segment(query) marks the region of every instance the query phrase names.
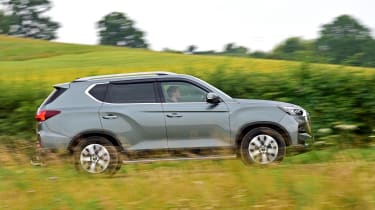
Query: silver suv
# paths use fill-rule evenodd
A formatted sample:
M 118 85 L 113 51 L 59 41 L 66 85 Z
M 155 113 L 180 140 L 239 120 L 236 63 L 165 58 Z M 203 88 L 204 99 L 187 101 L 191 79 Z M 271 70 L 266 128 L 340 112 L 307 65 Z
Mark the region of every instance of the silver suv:
M 113 174 L 125 163 L 150 162 L 164 160 L 218 159 L 239 157 L 247 164 L 257 163 L 264 164 L 281 161 L 285 155 L 287 146 L 304 146 L 311 135 L 309 117 L 308 113 L 302 108 L 296 105 L 275 101 L 235 99 L 209 84 L 193 76 L 164 72 L 147 72 L 143 73 L 96 76 L 77 79 L 69 83 L 54 85 L 55 89 L 39 108 L 36 117 L 38 124 L 37 134 L 38 138 L 38 145 L 40 149 L 55 149 L 62 148 L 67 149 L 74 154 L 77 169 L 90 173 L 106 173 Z

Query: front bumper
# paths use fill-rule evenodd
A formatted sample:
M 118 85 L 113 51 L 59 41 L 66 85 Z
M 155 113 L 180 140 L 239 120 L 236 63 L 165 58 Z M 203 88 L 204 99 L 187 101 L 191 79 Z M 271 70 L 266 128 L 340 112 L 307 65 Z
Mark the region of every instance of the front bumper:
M 308 146 L 308 141 L 313 139 L 312 138 L 311 123 L 309 115 L 305 110 L 304 113 L 302 116 L 297 116 L 295 117 L 297 122 L 298 122 L 298 134 L 297 138 L 298 140 L 298 144 Z
M 290 146 L 296 146 L 300 147 L 301 146 L 306 147 L 310 139 L 312 139 L 311 130 L 311 126 L 309 118 L 307 113 L 304 115 L 299 115 L 301 116 L 286 114 L 285 115 L 279 123 L 279 124 L 285 128 L 289 135 L 289 140 L 287 145 Z
M 288 147 L 289 154 L 297 154 L 305 152 L 309 150 L 311 142 L 313 140 L 311 128 L 311 123 L 309 115 L 306 111 L 302 116 L 295 116 L 295 119 L 298 124 L 297 137 L 297 144 L 293 144 Z

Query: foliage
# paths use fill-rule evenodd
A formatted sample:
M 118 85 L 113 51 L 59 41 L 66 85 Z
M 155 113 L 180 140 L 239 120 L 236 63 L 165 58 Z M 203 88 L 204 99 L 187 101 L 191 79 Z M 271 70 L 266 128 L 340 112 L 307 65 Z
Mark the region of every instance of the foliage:
M 7 34 L 9 30 L 10 26 L 10 17 L 4 14 L 4 12 L 0 10 L 0 34 Z
M 134 27 L 134 21 L 129 18 L 124 14 L 119 12 L 112 12 L 104 17 L 97 23 L 97 27 L 99 31 L 100 40 L 100 44 L 105 45 L 109 45 L 122 46 L 136 48 L 147 48 L 148 45 L 144 39 L 144 32 Z
M 255 51 L 251 53 L 250 56 L 254 58 L 266 58 L 268 57 L 268 53 L 263 51 Z
M 312 118 L 314 130 L 321 128 L 331 127 L 337 123 L 345 123 L 358 125 L 360 129 L 356 131 L 356 134 L 366 137 L 370 135 L 371 131 L 375 124 L 375 93 L 375 74 L 371 75 L 359 75 L 355 73 L 349 73 L 342 70 L 327 71 L 323 69 L 311 66 L 307 64 L 302 64 L 299 68 L 276 74 L 266 73 L 259 71 L 231 70 L 224 66 L 219 67 L 214 71 L 207 75 L 205 79 L 228 93 L 233 97 L 240 98 L 256 98 L 272 100 L 278 100 L 301 105 L 309 111 Z
M 48 90 L 40 88 L 35 88 L 39 86 L 28 83 L 21 86 L 20 84 L 16 85 L 12 85 L 11 83 L 0 85 L 0 101 L 2 102 L 0 108 L 0 133 L 5 134 L 16 136 L 25 137 L 29 137 L 35 130 L 34 122 L 35 109 L 39 106 L 43 99 L 48 93 Z
M 249 51 L 249 49 L 243 46 L 237 46 L 233 43 L 229 43 L 225 45 L 223 53 L 224 54 L 234 55 L 235 54 L 242 55 L 246 55 Z
M 348 15 L 342 15 L 334 19 L 332 23 L 324 24 L 320 32 L 320 36 L 315 40 L 307 40 L 297 37 L 290 37 L 274 48 L 271 53 L 259 54 L 254 53 L 250 54 L 253 57 L 277 59 L 294 60 L 308 62 L 328 63 L 349 65 L 356 66 L 366 66 L 375 67 L 375 41 L 371 35 L 370 30 L 365 26 L 361 24 L 354 18 Z
M 197 51 L 193 54 L 210 55 L 220 55 L 240 57 L 248 57 L 270 59 L 279 59 L 318 63 L 329 63 L 356 66 L 364 66 L 375 67 L 375 41 L 371 35 L 370 31 L 367 27 L 362 25 L 354 18 L 348 15 L 342 15 L 334 19 L 332 23 L 324 24 L 320 32 L 320 36 L 316 39 L 310 40 L 306 40 L 299 37 L 292 37 L 288 38 L 275 47 L 271 52 L 256 51 L 252 52 L 247 48 L 243 46 L 238 46 L 234 43 L 229 43 L 225 45 L 223 51 L 219 52 L 216 52 L 212 50 L 206 51 Z
M 186 50 L 187 53 L 193 54 L 197 48 L 197 46 L 193 45 L 189 45 Z
M 308 61 L 310 62 L 315 61 L 319 61 L 318 57 L 315 53 L 314 51 L 315 45 L 315 41 L 313 40 L 304 40 L 298 37 L 292 37 L 287 39 L 279 45 L 274 48 L 276 49 L 274 49 L 269 57 L 271 58 L 278 59 L 293 60 Z
M 1 23 L 0 25 L 4 25 L 8 24 L 8 30 L 4 30 L 4 33 L 9 34 L 7 35 L 15 36 L 31 38 L 49 40 L 56 39 L 56 30 L 61 26 L 56 22 L 52 21 L 49 17 L 44 16 L 43 14 L 51 9 L 51 4 L 49 0 L 2 0 L 3 4 L 6 6 L 7 12 L 10 15 L 6 17 L 9 19 L 6 23 Z
M 282 44 L 278 46 L 274 49 L 274 51 L 282 53 L 293 53 L 297 51 L 304 50 L 308 49 L 307 48 L 307 47 L 302 41 L 299 37 L 292 37 L 290 38 L 289 38 Z
M 320 36 L 317 40 L 317 50 L 328 58 L 329 62 L 339 64 L 345 62 L 354 65 L 360 65 L 363 63 L 361 61 L 363 56 L 368 53 L 365 49 L 369 42 L 374 42 L 371 36 L 369 29 L 361 24 L 355 19 L 348 15 L 342 15 L 338 17 L 331 23 L 326 24 L 322 26 L 322 30 L 320 32 Z M 371 49 L 374 51 L 375 47 Z

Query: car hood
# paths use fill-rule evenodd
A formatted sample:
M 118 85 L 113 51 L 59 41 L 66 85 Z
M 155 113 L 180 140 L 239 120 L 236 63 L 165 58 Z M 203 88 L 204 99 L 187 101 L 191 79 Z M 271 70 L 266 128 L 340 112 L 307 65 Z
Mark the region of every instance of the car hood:
M 294 106 L 299 107 L 299 106 L 289 103 L 277 101 L 267 100 L 249 99 L 235 99 L 235 101 L 239 103 L 244 105 L 257 106 L 259 105 L 264 106 Z

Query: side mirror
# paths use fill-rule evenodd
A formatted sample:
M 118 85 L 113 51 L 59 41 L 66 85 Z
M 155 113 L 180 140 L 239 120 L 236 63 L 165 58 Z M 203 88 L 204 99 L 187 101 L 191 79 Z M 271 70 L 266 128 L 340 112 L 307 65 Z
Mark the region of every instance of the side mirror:
M 207 94 L 206 97 L 206 101 L 209 103 L 216 104 L 220 103 L 220 97 L 214 93 L 211 92 Z

